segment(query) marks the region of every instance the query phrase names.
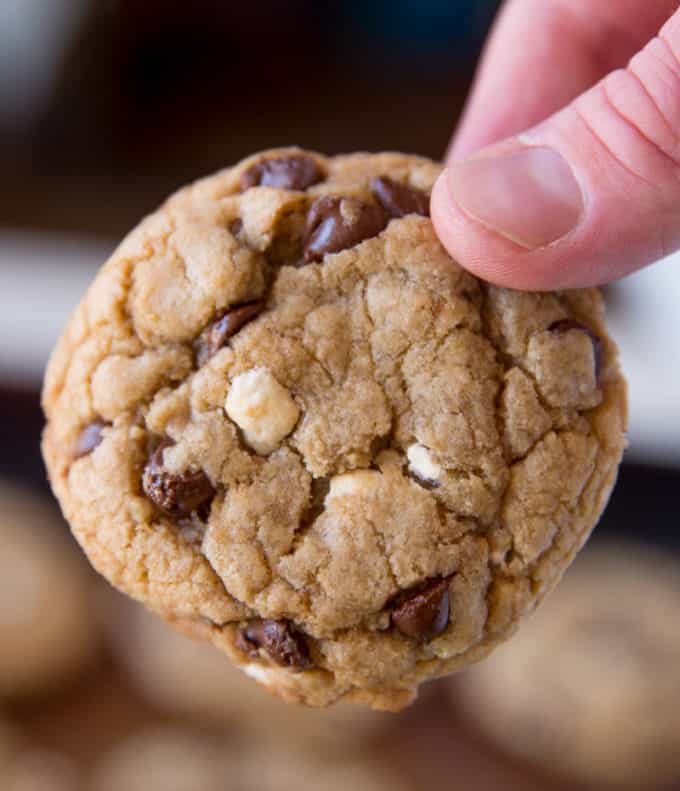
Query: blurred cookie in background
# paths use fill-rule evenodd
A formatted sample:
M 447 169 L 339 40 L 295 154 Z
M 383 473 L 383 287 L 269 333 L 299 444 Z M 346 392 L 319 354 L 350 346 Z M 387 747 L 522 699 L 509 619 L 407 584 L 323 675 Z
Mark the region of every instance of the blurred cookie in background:
M 325 754 L 366 749 L 394 722 L 394 716 L 344 702 L 325 709 L 314 709 L 282 702 L 251 682 L 220 652 L 211 645 L 186 637 L 140 606 L 117 597 L 106 606 L 111 611 L 115 652 L 142 696 L 157 710 L 223 726 L 233 726 L 241 734 L 269 744 L 282 743 L 315 751 L 322 749 Z
M 27 745 L 15 729 L 7 722 L 0 718 L 0 791 L 80 791 L 84 788 L 82 776 L 74 763 L 64 755 Z
M 7 721 L 0 716 L 0 777 L 5 777 L 9 765 L 14 756 L 16 748 L 16 734 Z
M 252 749 L 243 755 L 240 790 L 245 791 L 386 791 L 406 791 L 411 787 L 403 778 L 367 757 L 347 760 L 337 757 L 329 760 L 326 753 L 302 753 L 283 750 L 265 750 Z
M 91 791 L 224 791 L 231 788 L 241 791 L 382 791 L 388 787 L 396 791 L 403 791 L 403 787 L 374 763 L 358 759 L 347 762 L 334 762 L 324 755 L 322 759 L 292 750 L 278 751 L 264 744 L 226 741 L 199 730 L 168 726 L 159 727 L 130 736 L 102 759 L 94 774 Z
M 154 728 L 131 735 L 113 748 L 109 754 L 103 757 L 95 770 L 91 785 L 92 791 L 223 791 L 233 787 L 229 771 L 231 752 L 219 739 L 189 728 L 167 726 Z
M 8 785 L 2 785 L 3 791 L 82 791 L 85 787 L 81 771 L 71 759 L 59 753 L 36 748 L 31 748 L 22 751 L 16 756 L 5 781 Z
M 602 542 L 589 548 L 543 607 L 510 642 L 490 658 L 449 683 L 453 694 L 479 726 L 504 749 L 548 769 L 596 787 L 651 789 L 680 778 L 680 631 L 677 627 L 680 604 L 680 559 L 638 545 Z
M 0 629 L 0 700 L 40 694 L 74 678 L 96 655 L 98 636 L 91 596 L 92 575 L 73 545 L 56 509 L 34 492 L 6 481 L 0 481 Z

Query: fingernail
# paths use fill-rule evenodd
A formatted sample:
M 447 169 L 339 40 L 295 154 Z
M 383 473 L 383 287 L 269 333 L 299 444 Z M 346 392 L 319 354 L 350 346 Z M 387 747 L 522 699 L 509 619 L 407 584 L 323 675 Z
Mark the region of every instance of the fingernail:
M 491 230 L 528 249 L 544 247 L 562 238 L 575 228 L 583 211 L 583 201 L 581 191 L 567 162 L 558 152 L 545 147 L 525 147 L 513 152 L 494 156 L 477 156 L 453 165 L 447 173 L 449 191 L 456 204 L 469 216 Z

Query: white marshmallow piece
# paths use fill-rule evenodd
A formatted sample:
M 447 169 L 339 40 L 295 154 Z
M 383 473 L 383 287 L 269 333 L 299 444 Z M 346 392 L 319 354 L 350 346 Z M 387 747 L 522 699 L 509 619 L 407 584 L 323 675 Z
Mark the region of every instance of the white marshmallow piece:
M 296 425 L 300 412 L 298 407 L 288 390 L 280 384 L 267 368 L 258 367 L 238 375 L 232 382 L 225 403 L 225 410 L 230 419 L 234 421 L 242 431 L 245 440 L 258 454 L 265 455 L 275 450 Z
M 430 450 L 426 447 L 415 442 L 407 448 L 407 457 L 410 469 L 413 474 L 422 480 L 427 481 L 438 481 L 442 474 L 442 467 L 432 457 Z
M 250 677 L 267 687 L 274 686 L 281 676 L 276 670 L 270 668 L 266 668 L 261 665 L 250 663 L 242 667 L 242 670 Z
M 378 480 L 381 473 L 375 470 L 359 470 L 335 476 L 331 479 L 329 491 L 325 499 L 326 504 L 335 498 L 347 495 L 357 495 L 359 496 L 372 493 L 378 484 Z

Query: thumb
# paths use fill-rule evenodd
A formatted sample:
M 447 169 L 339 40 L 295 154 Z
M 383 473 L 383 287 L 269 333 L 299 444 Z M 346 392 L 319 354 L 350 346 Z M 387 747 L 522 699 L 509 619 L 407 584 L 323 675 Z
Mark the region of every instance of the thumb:
M 450 165 L 439 178 L 432 195 L 431 213 L 439 237 L 453 257 L 481 278 L 509 287 L 528 289 L 559 289 L 589 286 L 614 280 L 680 248 L 680 9 L 649 44 L 633 58 L 626 69 L 613 72 L 563 110 L 527 132 L 486 149 L 468 159 Z

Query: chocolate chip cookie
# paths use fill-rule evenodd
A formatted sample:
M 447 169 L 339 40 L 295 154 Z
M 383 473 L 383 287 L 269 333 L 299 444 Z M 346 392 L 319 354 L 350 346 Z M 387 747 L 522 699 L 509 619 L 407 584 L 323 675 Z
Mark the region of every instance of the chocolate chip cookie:
M 604 787 L 650 789 L 680 778 L 680 633 L 675 625 L 680 604 L 680 560 L 635 544 L 604 543 L 584 552 L 555 593 L 512 641 L 483 663 L 460 676 L 451 690 L 485 731 L 509 751 L 596 788 Z
M 326 157 L 294 148 L 266 151 L 180 191 L 129 235 L 105 265 L 68 324 L 49 364 L 43 393 L 47 422 L 43 446 L 52 484 L 75 534 L 96 568 L 118 587 L 184 629 L 221 647 L 248 674 L 285 699 L 321 706 L 343 699 L 396 710 L 412 701 L 419 682 L 466 667 L 504 639 L 557 581 L 594 526 L 611 491 L 624 444 L 625 389 L 597 290 L 525 294 L 482 283 L 452 261 L 437 239 L 428 215 L 428 196 L 441 167 L 430 160 L 396 153 Z
M 95 657 L 98 637 L 92 613 L 90 595 L 92 582 L 87 565 L 83 563 L 55 507 L 41 500 L 39 494 L 6 481 L 0 483 L 0 647 L 0 699 L 36 695 L 70 680 Z

